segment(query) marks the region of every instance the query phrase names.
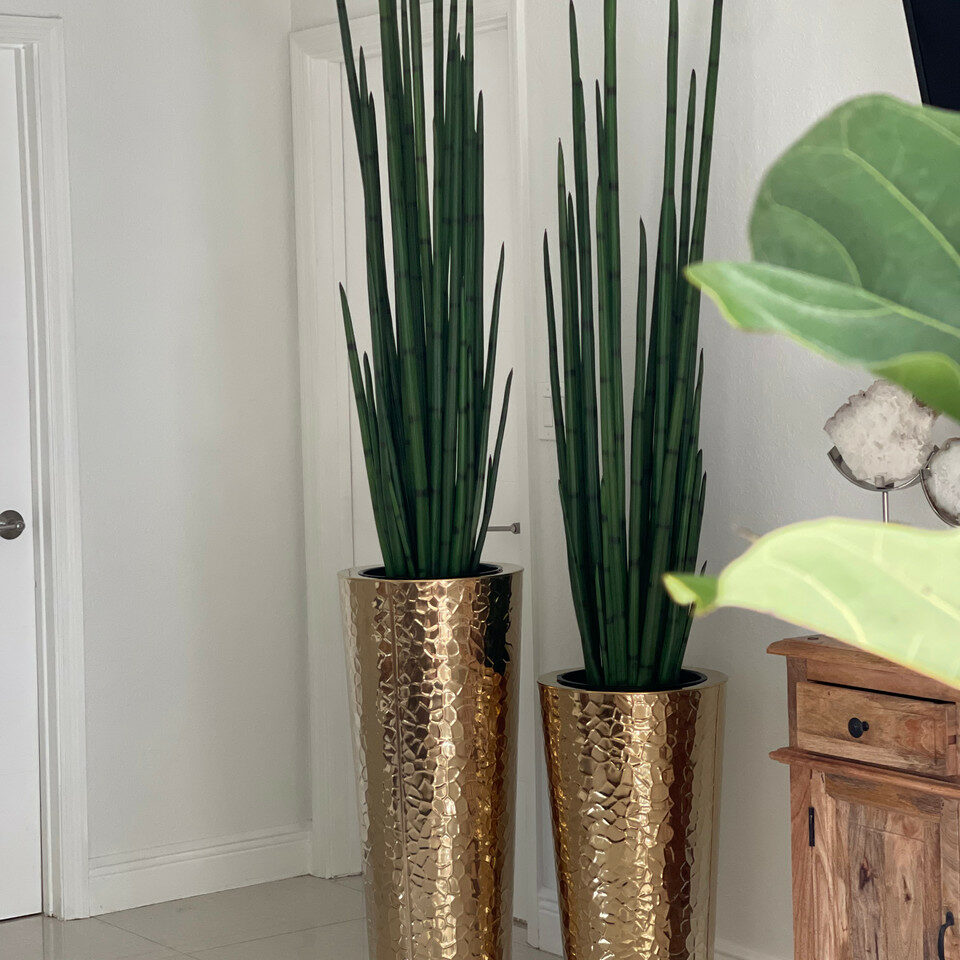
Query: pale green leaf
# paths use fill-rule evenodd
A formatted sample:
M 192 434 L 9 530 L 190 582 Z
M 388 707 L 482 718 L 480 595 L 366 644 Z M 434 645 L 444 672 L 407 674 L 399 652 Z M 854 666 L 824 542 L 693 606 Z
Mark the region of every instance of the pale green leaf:
M 722 607 L 739 607 L 766 613 L 851 644 L 960 688 L 960 531 L 929 531 L 898 525 L 830 518 L 788 526 L 764 536 L 714 578 L 671 574 L 664 578 L 667 589 L 677 603 L 693 606 L 700 616 Z
M 779 332 L 840 363 L 865 367 L 875 375 L 900 383 L 923 401 L 960 421 L 960 328 L 882 298 L 863 288 L 783 267 L 766 264 L 714 262 L 689 267 L 686 275 L 715 301 L 725 317 L 736 327 L 752 332 Z

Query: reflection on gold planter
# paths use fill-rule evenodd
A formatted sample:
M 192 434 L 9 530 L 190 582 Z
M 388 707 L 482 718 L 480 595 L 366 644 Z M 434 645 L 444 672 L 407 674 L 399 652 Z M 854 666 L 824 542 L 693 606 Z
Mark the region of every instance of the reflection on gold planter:
M 349 666 L 356 701 L 355 736 L 370 960 L 509 960 L 512 922 L 513 835 L 521 588 L 521 569 L 503 564 L 475 577 L 443 580 L 387 580 L 352 569 L 339 574 Z
M 539 683 L 551 801 L 561 918 L 567 960 L 710 960 L 713 956 L 717 835 L 725 677 L 719 673 L 686 671 L 694 683 L 678 689 L 638 693 L 594 691 L 560 681 L 577 674 L 550 673 Z

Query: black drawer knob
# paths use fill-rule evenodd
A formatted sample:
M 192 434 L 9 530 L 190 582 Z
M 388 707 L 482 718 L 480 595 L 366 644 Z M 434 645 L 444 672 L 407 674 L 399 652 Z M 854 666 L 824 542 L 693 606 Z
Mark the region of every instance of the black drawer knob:
M 869 730 L 869 723 L 856 717 L 849 719 L 848 726 L 848 731 L 853 738 L 858 739 L 866 732 Z

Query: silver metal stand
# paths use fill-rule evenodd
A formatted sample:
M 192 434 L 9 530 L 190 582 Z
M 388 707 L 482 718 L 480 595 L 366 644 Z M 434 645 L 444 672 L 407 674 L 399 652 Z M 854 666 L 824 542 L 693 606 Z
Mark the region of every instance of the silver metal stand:
M 930 481 L 932 476 L 930 466 L 933 460 L 938 453 L 955 443 L 960 443 L 960 438 L 952 438 L 944 442 L 943 447 L 935 446 L 931 452 L 920 474 L 920 482 L 926 499 L 930 507 L 945 524 L 955 527 L 960 527 L 960 518 L 944 509 L 938 504 L 932 492 Z
M 869 491 L 881 493 L 882 507 L 882 518 L 884 523 L 890 522 L 889 495 L 891 491 L 906 489 L 921 481 L 921 470 L 915 476 L 899 482 L 880 486 L 860 479 L 854 475 L 846 464 L 837 448 L 833 446 L 828 453 L 828 457 L 834 466 L 848 481 L 861 488 Z

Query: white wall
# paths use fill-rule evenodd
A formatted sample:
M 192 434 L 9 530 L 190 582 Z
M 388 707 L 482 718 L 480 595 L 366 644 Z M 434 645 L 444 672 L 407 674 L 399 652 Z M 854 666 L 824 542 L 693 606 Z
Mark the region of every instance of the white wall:
M 336 22 L 337 17 L 335 0 L 291 0 L 292 30 L 299 30 Z M 379 12 L 378 0 L 348 0 L 348 11 L 351 18 L 371 15 Z
M 710 257 L 745 256 L 745 220 L 761 172 L 779 152 L 824 110 L 850 95 L 881 89 L 914 99 L 916 86 L 900 5 L 860 0 L 843 6 L 824 0 L 801 3 L 728 3 L 708 247 Z M 841 480 L 828 465 L 822 423 L 848 393 L 867 383 L 861 375 L 833 367 L 778 340 L 750 340 L 732 333 L 709 306 L 704 311 L 703 340 L 709 355 L 703 434 L 711 483 L 702 554 L 715 571 L 744 548 L 735 527 L 764 531 L 787 521 L 831 513 L 875 517 L 879 505 Z M 763 653 L 768 642 L 792 631 L 765 619 L 728 612 L 697 626 L 689 661 L 726 670 L 731 675 L 722 833 L 719 939 L 726 956 L 748 958 L 791 956 L 787 774 L 767 759 L 768 751 L 785 743 L 784 665 Z M 621 54 L 623 89 L 646 91 L 628 110 L 622 108 L 624 212 L 641 209 L 655 225 L 659 182 L 665 4 L 659 11 L 622 4 Z M 557 134 L 569 140 L 566 62 L 566 22 L 554 0 L 523 0 L 527 23 L 529 138 L 533 158 L 530 236 L 535 249 L 543 225 L 554 228 L 553 159 Z M 543 443 L 531 452 L 537 566 L 531 573 L 538 597 L 539 636 L 543 669 L 576 662 L 580 655 L 566 591 L 553 448 Z M 703 69 L 709 4 L 686 1 L 683 12 L 685 55 Z M 598 65 L 600 0 L 579 1 L 584 60 Z M 292 0 L 294 30 L 335 20 L 334 0 Z M 916 490 L 895 499 L 894 514 L 913 523 L 932 523 Z M 542 329 L 537 263 L 513 265 L 530 272 L 530 320 Z M 553 885 L 549 832 L 544 821 L 542 876 L 546 891 Z M 352 0 L 352 15 L 376 12 L 375 0 Z M 547 379 L 543 349 L 534 379 Z
M 292 11 L 272 0 L 168 0 L 161 6 L 106 0 L 19 0 L 13 12 L 66 16 L 77 300 L 77 336 L 84 532 L 91 855 L 97 858 L 296 825 L 308 816 L 295 318 L 293 305 L 286 32 L 334 20 L 333 0 L 292 0 Z M 818 114 L 847 95 L 878 89 L 915 97 L 915 85 L 900 5 L 820 0 L 801 3 L 728 3 L 708 246 L 710 256 L 743 256 L 746 213 L 761 170 Z M 845 395 L 864 381 L 775 340 L 751 340 L 733 333 L 707 307 L 703 325 L 708 364 L 703 432 L 710 482 L 703 556 L 715 570 L 742 549 L 735 525 L 763 531 L 782 522 L 829 512 L 868 516 L 876 506 L 833 474 L 820 426 Z M 723 613 L 699 625 L 689 659 L 731 674 L 723 819 L 719 935 L 729 953 L 786 958 L 790 953 L 786 775 L 765 754 L 784 742 L 783 665 L 762 651 L 787 629 L 760 618 Z M 661 129 L 663 11 L 622 7 L 622 87 L 649 92 L 622 112 L 625 231 L 638 207 L 655 223 Z M 531 31 L 528 44 L 533 189 L 531 236 L 554 224 L 553 157 L 558 134 L 569 140 L 565 21 L 553 0 L 524 0 Z M 553 447 L 541 443 L 532 455 L 538 565 L 535 571 L 543 669 L 575 662 L 579 656 L 563 569 Z M 598 63 L 600 0 L 579 0 L 585 66 Z M 683 41 L 702 52 L 708 4 L 685 2 Z M 906 519 L 927 520 L 914 490 L 893 507 Z M 375 1 L 351 4 L 352 14 L 374 12 Z M 544 322 L 535 291 L 531 324 Z M 542 863 L 544 886 L 552 885 L 552 864 Z
M 309 816 L 297 338 L 294 290 L 288 36 L 291 12 L 287 0 L 80 0 L 14 0 L 3 12 L 64 16 L 76 295 L 76 331 L 84 555 L 90 853 L 96 865 L 179 845 L 177 849 L 302 824 Z
M 766 166 L 819 115 L 846 97 L 879 89 L 916 100 L 916 82 L 900 3 L 743 0 L 727 3 L 707 248 L 709 258 L 747 256 L 745 227 L 755 189 Z M 764 532 L 785 522 L 832 513 L 877 517 L 880 504 L 842 480 L 828 463 L 822 424 L 850 392 L 867 384 L 867 377 L 831 366 L 784 341 L 736 334 L 706 305 L 702 325 L 707 366 L 702 434 L 709 487 L 701 556 L 715 572 L 745 547 L 735 528 Z M 698 623 L 687 662 L 724 670 L 730 675 L 722 820 L 718 939 L 725 954 L 743 960 L 785 960 L 792 955 L 787 772 L 767 758 L 768 751 L 787 743 L 784 662 L 764 654 L 768 643 L 792 632 L 768 618 L 730 612 Z M 620 4 L 621 182 L 625 264 L 635 263 L 636 233 L 631 223 L 640 211 L 655 234 L 661 170 L 664 51 L 667 4 Z M 570 143 L 566 8 L 555 0 L 518 0 L 526 18 L 527 91 L 532 182 L 530 240 L 536 252 L 544 226 L 556 237 L 555 162 L 557 136 Z M 579 663 L 578 639 L 567 587 L 553 445 L 542 443 L 530 451 L 535 568 L 530 573 L 536 593 L 541 668 L 545 670 Z M 706 0 L 683 0 L 681 32 L 684 59 L 704 80 L 710 3 Z M 577 0 L 585 77 L 600 67 L 602 0 Z M 292 0 L 293 28 L 298 29 L 335 21 L 334 0 Z M 529 272 L 529 322 L 544 330 L 539 260 L 510 265 Z M 914 523 L 932 523 L 920 493 L 914 489 L 894 499 L 894 516 Z M 544 815 L 541 874 L 546 894 L 554 887 L 551 843 Z M 351 16 L 375 12 L 376 0 L 351 0 Z M 532 380 L 547 380 L 545 336 Z M 637 274 L 625 268 L 625 288 L 632 300 Z
M 706 254 L 712 258 L 746 256 L 745 223 L 758 181 L 765 167 L 812 122 L 838 102 L 858 94 L 883 90 L 914 101 L 919 98 L 902 5 L 859 0 L 845 4 L 816 0 L 801 3 L 748 3 L 727 3 L 725 59 L 718 111 L 720 129 Z M 729 328 L 711 307 L 704 311 L 703 335 L 710 371 L 704 403 L 703 437 L 710 481 L 702 554 L 714 572 L 743 550 L 744 542 L 732 531 L 740 525 L 760 533 L 792 521 L 832 514 L 880 519 L 880 500 L 843 481 L 825 457 L 830 444 L 821 427 L 848 394 L 870 383 L 870 376 L 836 367 L 781 339 L 750 338 Z M 734 956 L 741 947 L 781 960 L 791 957 L 787 770 L 767 759 L 766 752 L 786 744 L 785 663 L 763 652 L 768 642 L 799 631 L 760 616 L 728 612 L 699 623 L 689 659 L 725 670 L 730 676 L 721 861 L 719 935 Z M 918 488 L 892 498 L 896 518 L 931 527 L 935 522 Z
M 916 99 L 916 83 L 901 5 L 860 0 L 845 5 L 826 0 L 791 3 L 755 0 L 727 4 L 707 241 L 708 258 L 746 257 L 745 226 L 755 189 L 764 168 L 818 116 L 843 98 L 880 89 Z M 709 481 L 701 556 L 715 572 L 745 548 L 736 527 L 762 532 L 789 521 L 831 513 L 878 518 L 879 504 L 841 479 L 825 458 L 829 444 L 821 425 L 848 394 L 870 381 L 857 373 L 836 368 L 780 339 L 751 338 L 733 331 L 706 305 L 702 324 L 706 371 L 702 437 Z M 767 643 L 791 633 L 791 628 L 758 616 L 723 612 L 697 625 L 687 662 L 724 670 L 730 676 L 722 812 L 718 931 L 719 947 L 733 958 L 792 958 L 787 771 L 768 759 L 767 752 L 786 743 L 785 668 L 782 660 L 764 654 Z M 621 179 L 625 264 L 633 263 L 636 240 L 630 211 L 643 211 L 649 230 L 655 233 L 660 181 L 666 4 L 621 5 Z M 552 0 L 526 0 L 528 23 L 536 26 L 529 43 L 532 154 L 544 176 L 533 196 L 534 230 L 548 224 L 555 238 L 556 210 L 551 166 L 558 134 L 570 142 L 565 50 L 566 30 Z M 533 527 L 539 536 L 538 615 L 544 669 L 574 663 L 579 657 L 571 609 L 545 593 L 543 583 L 560 583 L 562 560 L 560 517 L 555 501 L 555 450 L 542 444 L 539 462 L 544 512 Z M 683 0 L 681 31 L 683 54 L 703 82 L 710 3 L 705 0 Z M 577 2 L 585 59 L 595 71 L 600 65 L 601 0 Z M 929 524 L 930 514 L 916 489 L 894 499 L 896 516 Z M 634 292 L 636 272 L 626 269 L 626 289 Z M 552 887 L 552 865 L 544 863 L 543 880 Z

